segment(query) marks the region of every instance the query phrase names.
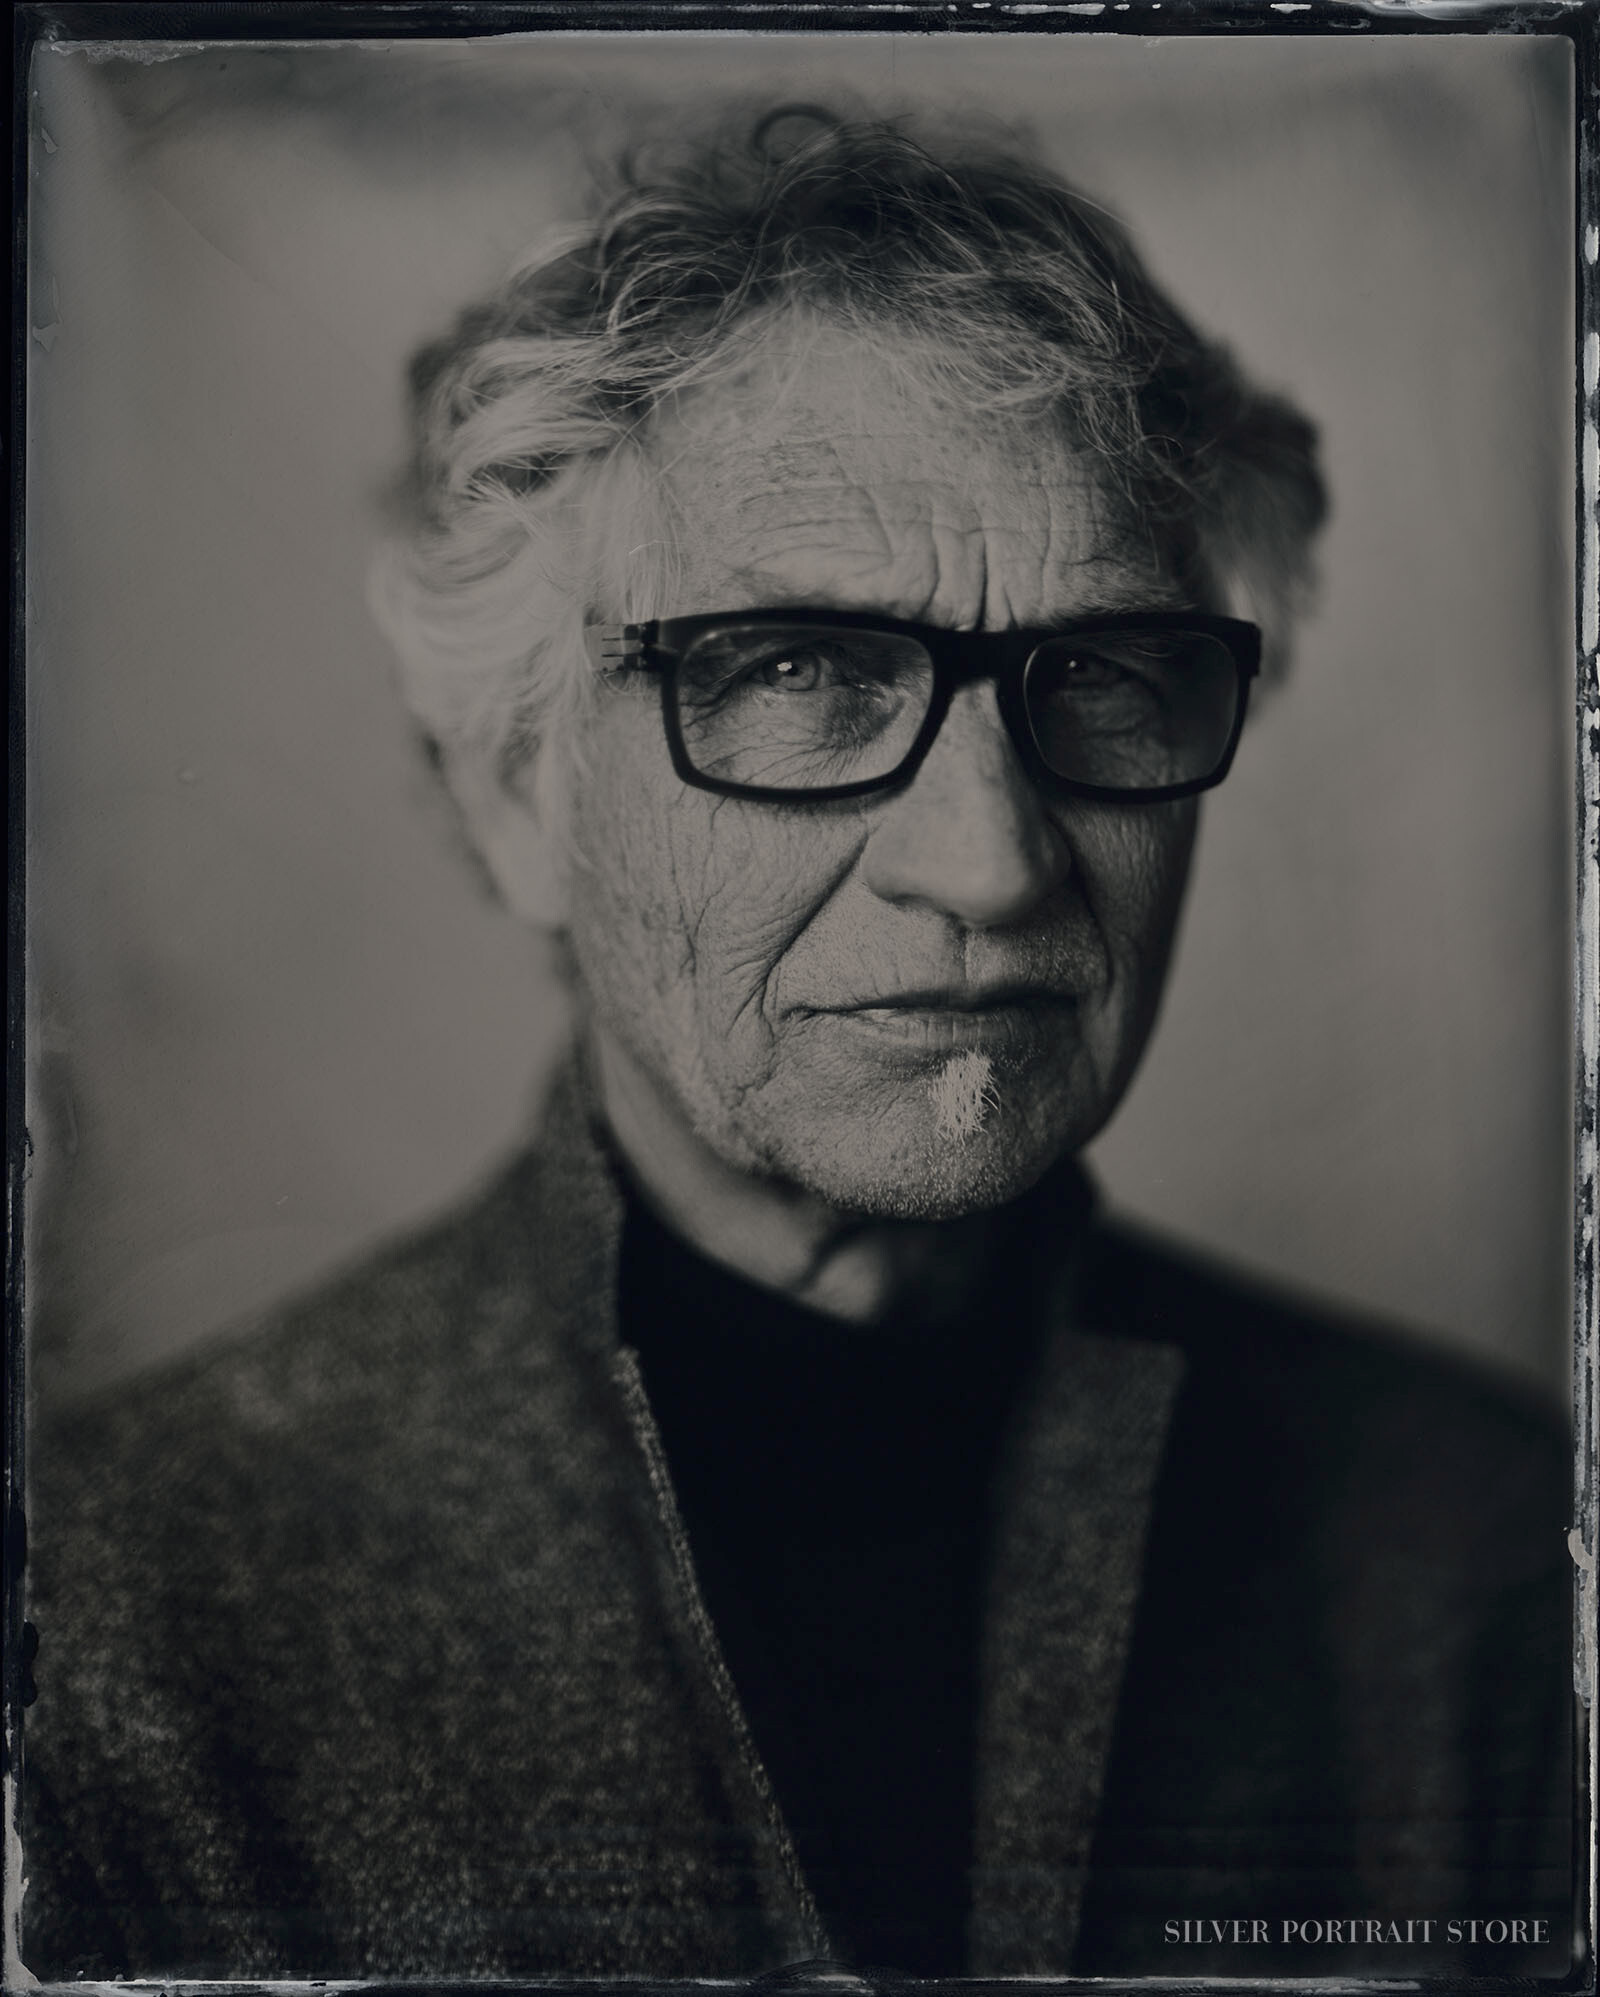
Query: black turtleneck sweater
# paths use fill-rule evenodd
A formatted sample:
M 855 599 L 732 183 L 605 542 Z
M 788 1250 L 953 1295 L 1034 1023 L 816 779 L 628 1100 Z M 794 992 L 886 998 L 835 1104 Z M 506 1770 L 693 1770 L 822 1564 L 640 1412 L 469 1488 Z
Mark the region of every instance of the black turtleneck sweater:
M 825 1921 L 856 1966 L 955 1975 L 964 1970 L 972 1856 L 980 1641 L 991 1477 L 1006 1428 L 1025 1386 L 1038 1323 L 1029 1235 L 1041 1220 L 1036 1194 L 1002 1218 L 966 1307 L 855 1325 L 800 1308 L 697 1255 L 633 1200 L 625 1229 L 620 1293 L 622 1335 L 638 1352 L 710 1617 Z M 1046 1225 L 1071 1225 L 1073 1204 L 1055 1186 Z

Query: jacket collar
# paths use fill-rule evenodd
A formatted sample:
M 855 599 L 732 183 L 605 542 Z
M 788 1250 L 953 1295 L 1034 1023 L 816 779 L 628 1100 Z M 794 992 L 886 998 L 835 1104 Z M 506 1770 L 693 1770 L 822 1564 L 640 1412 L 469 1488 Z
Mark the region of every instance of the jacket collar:
M 1082 1174 L 1072 1167 L 1061 1188 L 1068 1225 L 1040 1244 L 1047 1328 L 1033 1389 L 1009 1450 L 999 1498 L 984 1642 L 970 1973 L 987 1976 L 1063 1973 L 1069 1969 L 1140 1585 L 1155 1488 L 1185 1365 L 1178 1349 L 1084 1325 L 1077 1278 L 1092 1217 Z M 678 1606 L 674 1621 L 701 1685 L 700 1710 L 713 1714 L 730 1795 L 768 1861 L 760 1886 L 775 1962 L 832 1953 L 702 1601 L 659 1439 L 633 1355 L 619 1343 L 616 1288 L 625 1197 L 596 1093 L 580 1058 L 558 1072 L 546 1103 L 543 1138 L 534 1155 L 539 1184 L 523 1193 L 540 1222 L 528 1243 L 531 1279 L 584 1354 L 607 1373 L 656 1525 L 661 1586 Z

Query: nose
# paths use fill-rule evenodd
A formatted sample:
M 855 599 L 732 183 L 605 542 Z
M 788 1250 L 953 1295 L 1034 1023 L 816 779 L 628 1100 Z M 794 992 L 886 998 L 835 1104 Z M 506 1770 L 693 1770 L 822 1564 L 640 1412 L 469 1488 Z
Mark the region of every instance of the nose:
M 979 681 L 958 689 L 938 736 L 910 784 L 879 807 L 860 862 L 866 882 L 881 899 L 899 905 L 922 905 L 974 927 L 1000 927 L 1022 919 L 1066 878 L 1073 862 L 1064 837 L 1024 770 L 1003 721 L 993 681 Z

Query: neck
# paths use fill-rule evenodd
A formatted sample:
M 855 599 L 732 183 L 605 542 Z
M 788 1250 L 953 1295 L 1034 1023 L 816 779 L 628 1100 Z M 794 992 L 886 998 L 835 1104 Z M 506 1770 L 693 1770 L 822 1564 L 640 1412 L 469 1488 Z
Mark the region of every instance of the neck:
M 838 1208 L 780 1178 L 740 1170 L 722 1158 L 694 1132 L 675 1104 L 601 1025 L 591 1024 L 585 1048 L 611 1134 L 641 1194 L 666 1224 L 703 1255 L 812 1310 L 849 1321 L 872 1323 L 913 1297 L 943 1310 L 958 1310 L 967 1300 L 993 1238 L 994 1217 L 984 1213 L 940 1224 L 869 1220 Z

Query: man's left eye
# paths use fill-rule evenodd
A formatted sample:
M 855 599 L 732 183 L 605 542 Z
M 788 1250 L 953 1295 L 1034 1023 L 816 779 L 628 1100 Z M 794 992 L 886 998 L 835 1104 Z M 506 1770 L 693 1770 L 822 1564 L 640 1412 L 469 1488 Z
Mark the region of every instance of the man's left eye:
M 761 686 L 794 693 L 813 691 L 824 685 L 838 684 L 848 678 L 841 661 L 816 647 L 789 649 L 760 663 L 746 674 L 746 679 Z

